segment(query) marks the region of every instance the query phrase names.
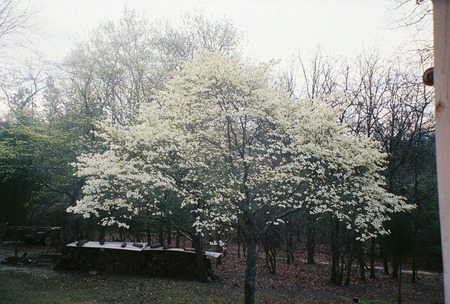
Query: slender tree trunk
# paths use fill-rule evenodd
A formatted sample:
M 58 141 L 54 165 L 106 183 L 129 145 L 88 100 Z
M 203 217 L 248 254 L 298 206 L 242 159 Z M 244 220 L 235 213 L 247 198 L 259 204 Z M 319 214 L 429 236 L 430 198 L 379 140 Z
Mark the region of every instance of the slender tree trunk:
M 238 230 L 237 237 L 237 247 L 238 245 L 237 252 L 237 257 L 240 258 L 241 256 L 241 234 Z
M 103 241 L 104 243 L 106 234 L 105 231 L 105 227 L 102 225 L 100 225 L 99 228 L 99 235 L 98 239 L 99 241 Z
M 17 227 L 14 227 L 13 240 L 14 238 L 14 257 L 17 258 L 18 256 L 18 244 L 19 242 L 17 232 Z
M 287 264 L 290 265 L 294 263 L 294 246 L 293 241 L 294 237 L 293 236 L 292 217 L 290 215 L 289 218 L 288 222 L 286 226 L 286 248 L 287 260 Z
M 218 266 L 222 264 L 222 257 L 225 257 L 226 251 L 224 253 L 224 249 L 220 244 L 219 242 L 217 245 L 217 252 L 222 253 L 222 255 L 221 255 L 217 258 L 216 259 L 216 266 Z M 219 233 L 218 239 L 219 239 L 220 241 L 221 237 Z
M 383 264 L 384 274 L 389 275 L 389 263 L 388 254 L 386 250 L 383 250 L 382 257 L 383 255 Z
M 68 217 L 67 215 L 67 220 L 66 222 L 65 229 L 63 229 L 63 244 L 66 244 L 74 240 L 76 240 L 76 232 L 74 235 L 74 217 L 73 215 L 69 215 Z
M 180 248 L 180 237 L 181 233 L 177 230 L 176 234 L 176 238 L 175 243 L 176 248 Z
M 315 215 L 308 213 L 307 220 L 307 263 L 310 264 L 315 264 Z
M 332 226 L 331 224 L 332 229 L 331 236 L 332 240 L 331 241 L 332 260 L 331 275 L 331 282 L 337 285 L 340 285 L 341 280 L 339 263 L 340 265 L 339 238 L 339 222 L 336 220 L 335 224 L 333 222 L 333 217 L 331 220 Z
M 344 284 L 347 286 L 350 284 L 351 276 L 352 267 L 353 259 L 353 253 L 349 250 L 347 262 L 347 270 L 346 279 Z
M 399 267 L 399 259 L 397 254 L 396 253 L 392 261 L 393 277 L 394 279 L 398 279 Z
M 420 222 L 420 218 L 422 206 L 422 201 L 419 197 L 419 164 L 417 147 L 416 145 L 416 150 L 414 160 L 414 202 L 416 206 L 413 227 L 412 247 L 411 251 L 412 275 L 411 281 L 414 285 L 416 283 L 417 271 L 417 250 L 418 230 Z M 421 138 L 421 134 L 419 131 L 419 136 L 417 140 L 419 142 Z
M 416 252 L 415 245 L 414 243 L 414 247 L 411 254 L 412 254 L 412 274 L 411 283 L 415 284 L 417 281 L 416 282 L 417 274 L 417 257 Z M 414 242 L 415 244 L 415 241 Z
M 371 253 L 370 270 L 370 278 L 374 278 L 376 277 L 375 272 L 375 249 L 376 245 L 375 240 L 373 237 L 371 240 Z
M 159 220 L 158 227 L 158 241 L 162 246 L 164 243 L 164 224 L 163 220 Z
M 256 276 L 256 241 L 253 236 L 249 236 L 251 237 L 247 237 L 246 247 L 247 249 L 246 260 L 245 283 L 245 289 L 244 291 L 245 295 L 244 297 L 245 299 L 244 304 L 255 304 Z
M 397 301 L 398 299 L 398 304 L 401 304 L 402 302 L 402 260 L 401 256 L 399 260 L 398 273 L 398 294 Z
M 340 259 L 341 259 L 339 271 L 337 285 L 341 286 L 343 282 L 345 266 L 345 260 L 343 256 L 341 256 Z
M 296 239 L 296 244 L 301 244 L 302 239 L 301 234 L 301 230 L 298 224 L 295 229 Z
M 277 254 L 276 250 L 276 246 L 271 242 L 271 238 L 267 236 L 266 237 L 263 241 L 263 246 L 265 254 L 266 261 L 266 265 L 268 268 L 270 273 L 275 274 L 276 272 L 276 254 Z
M 360 278 L 363 282 L 364 281 L 366 280 L 366 276 L 365 267 L 366 267 L 365 260 L 365 254 L 362 241 L 361 243 L 359 240 L 357 246 L 358 250 L 358 254 L 360 270 Z
M 150 245 L 152 242 L 151 231 L 149 227 L 147 227 L 146 230 L 147 237 L 147 241 Z
M 169 223 L 167 234 L 167 246 L 168 244 L 169 248 L 172 243 L 172 231 L 171 227 L 172 228 L 170 224 Z
M 422 203 L 420 198 L 419 200 L 418 179 L 418 173 L 417 162 L 416 160 L 415 177 L 414 193 L 415 199 L 415 203 L 417 207 L 415 211 L 415 217 L 413 230 L 412 247 L 411 252 L 412 274 L 411 281 L 414 285 L 416 283 L 417 275 L 417 255 L 418 233 L 420 222 L 420 216 L 422 213 Z

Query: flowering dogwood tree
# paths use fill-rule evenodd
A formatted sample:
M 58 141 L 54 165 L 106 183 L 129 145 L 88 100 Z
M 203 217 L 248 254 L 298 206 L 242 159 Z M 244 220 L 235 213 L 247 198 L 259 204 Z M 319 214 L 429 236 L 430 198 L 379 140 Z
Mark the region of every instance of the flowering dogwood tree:
M 320 100 L 293 100 L 271 84 L 269 75 L 271 64 L 252 66 L 218 52 L 205 52 L 199 54 L 190 62 L 186 62 L 154 97 L 154 103 L 142 106 L 136 124 L 127 126 L 102 123 L 96 136 L 102 140 L 103 151 L 79 156 L 76 166 L 77 174 L 87 178 L 83 188 L 84 196 L 69 210 L 88 217 L 94 215 L 105 225 L 117 224 L 127 226 L 127 220 L 143 212 L 158 212 L 158 194 L 168 190 L 180 197 L 183 207 L 189 207 L 196 220 L 192 224 L 198 234 L 225 224 L 238 229 L 243 233 L 247 247 L 245 290 L 245 303 L 254 303 L 256 272 L 256 245 L 264 234 L 272 227 L 283 223 L 283 218 L 303 207 L 309 208 L 311 213 L 329 212 L 338 218 L 362 240 L 387 233 L 383 226 L 390 213 L 404 211 L 413 208 L 401 199 L 385 191 L 383 180 L 379 172 L 383 165 L 383 156 L 368 138 L 352 136 L 346 127 L 337 123 L 337 112 Z

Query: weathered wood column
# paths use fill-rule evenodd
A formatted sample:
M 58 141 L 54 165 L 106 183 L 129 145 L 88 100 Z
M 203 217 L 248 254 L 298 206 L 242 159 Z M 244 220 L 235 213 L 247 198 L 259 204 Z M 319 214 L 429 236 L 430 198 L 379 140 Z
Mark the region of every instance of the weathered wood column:
M 436 145 L 437 153 L 438 183 L 441 237 L 444 269 L 445 303 L 450 304 L 450 0 L 433 0 L 434 36 L 434 61 L 435 59 L 434 72 L 435 102 L 436 122 Z

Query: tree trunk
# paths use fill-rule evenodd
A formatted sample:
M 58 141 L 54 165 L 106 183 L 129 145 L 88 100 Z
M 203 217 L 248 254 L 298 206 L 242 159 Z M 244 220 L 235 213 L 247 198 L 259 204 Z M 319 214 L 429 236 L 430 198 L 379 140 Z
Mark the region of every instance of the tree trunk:
M 398 295 L 397 299 L 398 304 L 401 304 L 402 302 L 402 259 L 401 256 L 399 260 L 398 275 Z
M 345 264 L 345 260 L 343 256 L 341 256 L 341 261 L 339 271 L 337 285 L 341 286 L 343 281 L 344 276 Z
M 271 243 L 271 239 L 266 236 L 266 238 L 263 242 L 263 246 L 265 254 L 266 262 L 266 267 L 268 267 L 270 273 L 275 274 L 276 272 L 276 254 L 277 254 L 275 245 Z
M 244 304 L 255 304 L 256 275 L 256 241 L 253 236 L 249 236 L 251 237 L 247 237 L 246 246 L 247 250 L 246 259 L 245 285 L 245 289 L 244 291 L 245 295 L 244 297 L 245 299 Z
M 342 265 L 347 264 L 346 265 L 347 271 L 345 280 L 344 285 L 347 286 L 350 284 L 352 269 L 353 264 L 354 256 L 355 241 L 351 235 L 350 231 L 347 231 L 346 242 L 347 246 L 346 247 L 346 251 L 345 253 L 347 257 L 347 260 L 345 264 L 345 261 L 343 257 L 342 260 Z M 342 275 L 343 277 L 343 273 L 342 271 Z
M 237 247 L 238 245 L 237 252 L 237 257 L 240 258 L 241 256 L 241 234 L 238 230 L 237 237 Z
M 17 232 L 17 227 L 14 227 L 13 239 L 14 241 L 14 257 L 17 258 L 18 258 L 18 244 L 19 242 Z
M 167 246 L 168 244 L 169 248 L 172 243 L 172 231 L 171 227 L 172 228 L 170 224 L 169 223 L 167 234 Z
M 180 248 L 180 238 L 181 234 L 177 229 L 176 233 L 176 237 L 175 246 L 176 248 Z
M 339 266 L 340 262 L 339 239 L 339 223 L 337 220 L 333 225 L 333 217 L 331 220 L 332 226 L 331 224 L 332 229 L 331 234 L 331 247 L 332 257 L 331 278 L 331 282 L 339 286 L 341 282 L 342 282 L 340 268 Z
M 356 241 L 358 242 L 357 246 L 358 250 L 358 255 L 360 270 L 360 278 L 363 282 L 364 281 L 366 280 L 366 276 L 365 267 L 366 267 L 365 260 L 365 254 L 363 246 L 363 243 L 360 241 Z
M 386 250 L 383 250 L 382 257 L 383 255 L 383 264 L 384 274 L 389 275 L 389 263 L 388 254 Z
M 63 229 L 63 244 L 66 244 L 76 239 L 76 233 L 74 233 L 74 216 L 72 215 L 68 215 L 67 218 L 65 226 L 65 229 Z
M 308 213 L 307 220 L 307 263 L 310 264 L 315 264 L 315 215 Z
M 371 240 L 371 253 L 370 270 L 370 278 L 374 278 L 376 277 L 375 272 L 375 249 L 376 245 L 375 240 L 373 237 Z
M 417 281 L 416 282 L 417 274 L 417 258 L 416 251 L 415 247 L 412 251 L 412 274 L 411 283 L 415 284 Z
M 150 245 L 152 242 L 151 231 L 149 227 L 147 227 L 146 230 L 147 237 L 147 241 Z
M 201 282 L 209 282 L 203 256 L 203 249 L 201 243 L 201 236 L 197 234 L 193 235 L 193 246 L 195 250 L 196 258 L 195 257 L 196 263 L 197 273 L 198 277 Z
M 158 241 L 162 246 L 164 243 L 164 224 L 163 220 L 160 220 L 158 224 Z
M 290 215 L 288 222 L 286 226 L 286 246 L 287 260 L 287 264 L 290 265 L 294 263 L 294 257 L 295 259 L 294 250 L 294 245 L 293 241 L 294 237 L 293 236 L 292 218 Z
M 344 284 L 347 286 L 349 286 L 351 278 L 352 265 L 353 261 L 353 256 L 351 252 L 350 251 L 347 261 L 347 270 L 346 279 Z
M 394 279 L 398 279 L 399 267 L 399 259 L 397 254 L 396 253 L 392 261 L 393 277 Z
M 102 225 L 100 225 L 99 228 L 99 235 L 98 239 L 99 241 L 103 241 L 104 243 L 106 235 L 105 227 Z
M 222 257 L 225 257 L 226 253 L 226 249 L 224 252 L 224 249 L 220 244 L 219 242 L 217 245 L 217 252 L 222 253 L 222 255 L 220 255 L 220 256 L 216 258 L 216 266 L 222 265 Z M 220 236 L 218 239 L 220 240 Z
M 414 285 L 416 283 L 417 275 L 417 258 L 418 260 L 417 253 L 418 232 L 419 224 L 419 217 L 421 213 L 420 208 L 421 210 L 421 204 L 419 199 L 417 199 L 418 194 L 415 194 L 416 198 L 415 200 L 416 202 L 417 209 L 415 210 L 416 214 L 414 224 L 414 228 L 412 242 L 411 256 L 412 270 L 412 276 L 411 281 Z M 415 192 L 417 192 L 417 181 L 415 187 Z
M 301 230 L 299 226 L 300 225 L 296 225 L 295 231 L 296 237 L 296 243 L 299 244 L 302 242 Z

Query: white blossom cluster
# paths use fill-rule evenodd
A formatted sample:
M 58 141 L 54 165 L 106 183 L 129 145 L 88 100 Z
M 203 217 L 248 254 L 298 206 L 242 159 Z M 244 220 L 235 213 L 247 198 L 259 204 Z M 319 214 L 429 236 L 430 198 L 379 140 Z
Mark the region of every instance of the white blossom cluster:
M 387 192 L 380 171 L 384 163 L 383 156 L 372 142 L 366 138 L 351 136 L 347 128 L 336 122 L 337 112 L 322 100 L 295 100 L 287 98 L 282 90 L 272 86 L 268 74 L 271 65 L 249 66 L 234 58 L 229 58 L 218 52 L 202 52 L 193 61 L 184 63 L 176 75 L 166 83 L 165 89 L 154 93 L 155 104 L 142 104 L 136 124 L 126 126 L 101 123 L 97 135 L 105 145 L 102 152 L 80 155 L 75 166 L 77 175 L 86 177 L 82 198 L 68 211 L 82 214 L 86 217 L 97 216 L 104 225 L 126 225 L 128 219 L 144 212 L 158 212 L 159 194 L 168 191 L 176 194 L 195 216 L 192 226 L 199 234 L 206 230 L 213 230 L 222 225 L 253 226 L 261 218 L 266 219 L 262 228 L 283 223 L 283 216 L 304 207 L 312 213 L 331 213 L 357 234 L 358 239 L 363 240 L 388 232 L 382 226 L 391 213 L 406 211 L 414 207 L 400 198 Z

